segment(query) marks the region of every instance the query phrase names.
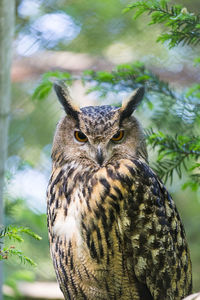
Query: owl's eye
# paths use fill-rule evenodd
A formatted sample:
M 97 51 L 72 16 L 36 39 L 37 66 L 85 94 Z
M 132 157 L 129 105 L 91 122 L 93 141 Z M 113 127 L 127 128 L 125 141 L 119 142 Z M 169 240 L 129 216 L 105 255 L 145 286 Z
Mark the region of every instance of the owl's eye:
M 75 131 L 74 135 L 77 141 L 82 142 L 82 143 L 87 142 L 88 139 L 86 135 L 80 131 Z
M 124 136 L 124 130 L 119 130 L 111 139 L 112 141 L 117 142 L 121 140 L 122 140 L 122 139 Z

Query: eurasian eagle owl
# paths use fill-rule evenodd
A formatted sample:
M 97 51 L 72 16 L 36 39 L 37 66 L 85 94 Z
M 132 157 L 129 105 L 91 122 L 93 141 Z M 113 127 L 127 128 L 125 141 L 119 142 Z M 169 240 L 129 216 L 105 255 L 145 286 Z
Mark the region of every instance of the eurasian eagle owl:
M 178 300 L 191 293 L 191 262 L 183 226 L 174 203 L 163 184 L 151 169 L 148 164 L 146 147 L 143 133 L 140 124 L 132 114 L 142 99 L 144 92 L 143 88 L 137 89 L 121 107 L 103 106 L 75 107 L 66 87 L 62 82 L 56 82 L 54 88 L 66 114 L 58 124 L 53 143 L 52 155 L 53 167 L 47 193 L 48 203 L 48 220 L 49 236 L 51 253 L 57 278 L 65 299 L 138 300 Z

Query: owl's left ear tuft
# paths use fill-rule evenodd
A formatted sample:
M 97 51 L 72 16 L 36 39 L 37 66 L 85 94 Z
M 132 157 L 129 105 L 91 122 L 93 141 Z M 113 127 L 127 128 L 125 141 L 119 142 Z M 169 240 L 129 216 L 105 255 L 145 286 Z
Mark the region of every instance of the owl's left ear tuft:
M 141 87 L 137 89 L 127 98 L 129 99 L 126 99 L 125 103 L 122 104 L 122 106 L 119 111 L 120 111 L 120 122 L 121 122 L 126 118 L 130 117 L 131 115 L 135 110 L 143 98 L 145 90 L 144 87 Z
M 66 113 L 67 114 L 74 118 L 77 122 L 79 120 L 78 116 L 80 112 L 80 109 L 73 104 L 73 100 L 72 100 L 67 87 L 63 81 L 61 80 L 56 80 L 58 81 L 54 81 L 53 86 L 58 98 L 64 109 Z

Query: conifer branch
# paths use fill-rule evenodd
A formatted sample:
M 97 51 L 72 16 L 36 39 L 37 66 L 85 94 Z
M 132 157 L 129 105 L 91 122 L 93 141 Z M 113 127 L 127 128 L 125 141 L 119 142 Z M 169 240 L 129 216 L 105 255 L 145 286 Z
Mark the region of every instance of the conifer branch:
M 10 225 L 6 227 L 2 226 L 0 230 L 0 261 L 3 260 L 7 260 L 9 257 L 14 256 L 19 258 L 21 262 L 26 263 L 28 263 L 33 266 L 36 266 L 35 262 L 30 258 L 24 255 L 22 251 L 18 249 L 15 248 L 17 247 L 13 245 L 11 246 L 3 247 L 3 241 L 6 245 L 6 238 L 10 239 L 11 240 L 20 242 L 24 242 L 24 240 L 21 235 L 24 234 L 28 235 L 38 240 L 41 240 L 41 237 L 33 232 L 29 228 L 20 226 L 21 227 L 13 226 L 15 225 Z
M 176 46 L 182 42 L 184 46 L 184 44 L 190 44 L 195 46 L 200 43 L 200 14 L 195 15 L 188 12 L 187 8 L 180 5 L 174 5 L 169 8 L 168 0 L 149 0 L 151 1 L 144 0 L 140 0 L 142 1 L 137 1 L 129 5 L 124 11 L 125 12 L 135 9 L 136 11 L 134 15 L 135 19 L 145 13 L 151 16 L 151 21 L 148 25 L 160 24 L 164 24 L 170 31 L 166 33 L 162 33 L 158 38 L 157 41 L 163 43 L 167 41 L 169 42 L 169 47 L 171 48 Z
M 169 178 L 172 184 L 173 175 L 175 171 L 181 179 L 182 176 L 182 169 L 188 172 L 194 184 L 194 180 L 198 184 L 200 177 L 200 164 L 197 162 L 200 156 L 200 136 L 194 136 L 190 137 L 181 135 L 170 136 L 161 132 L 156 133 L 152 130 L 146 130 L 146 134 L 148 142 L 152 147 L 153 149 L 158 147 L 158 154 L 157 162 L 152 166 L 155 170 L 166 183 Z

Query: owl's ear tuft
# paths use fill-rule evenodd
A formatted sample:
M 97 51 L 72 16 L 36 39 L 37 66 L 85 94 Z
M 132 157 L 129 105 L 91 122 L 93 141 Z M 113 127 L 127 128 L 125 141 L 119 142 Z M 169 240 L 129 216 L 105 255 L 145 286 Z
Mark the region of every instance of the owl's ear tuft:
M 58 98 L 64 109 L 66 113 L 67 114 L 74 118 L 77 122 L 79 120 L 78 116 L 80 112 L 80 109 L 76 106 L 73 104 L 73 100 L 72 100 L 67 87 L 63 81 L 61 80 L 57 81 L 54 81 L 53 86 Z
M 145 90 L 144 87 L 141 87 L 137 89 L 124 101 L 126 102 L 122 104 L 122 106 L 119 111 L 120 111 L 120 122 L 121 122 L 126 118 L 130 117 L 131 115 L 135 110 L 143 98 Z

